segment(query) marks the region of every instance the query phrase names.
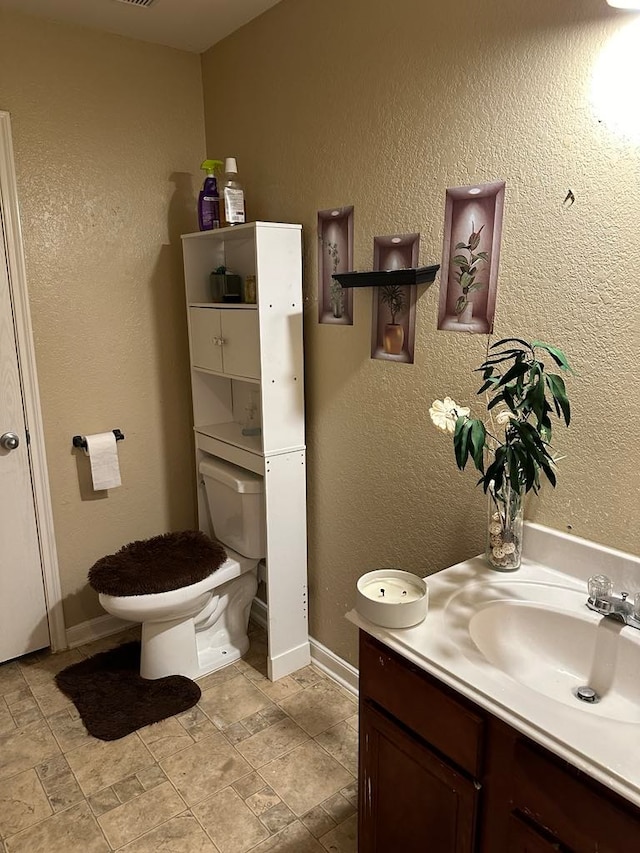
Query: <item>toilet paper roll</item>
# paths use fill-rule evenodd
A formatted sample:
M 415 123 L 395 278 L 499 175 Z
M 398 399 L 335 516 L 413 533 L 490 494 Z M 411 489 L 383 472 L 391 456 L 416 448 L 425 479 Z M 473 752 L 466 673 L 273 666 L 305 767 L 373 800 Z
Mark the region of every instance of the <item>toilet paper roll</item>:
M 116 439 L 114 433 L 110 431 L 86 436 L 87 452 L 90 458 L 93 487 L 95 491 L 119 487 L 121 483 Z

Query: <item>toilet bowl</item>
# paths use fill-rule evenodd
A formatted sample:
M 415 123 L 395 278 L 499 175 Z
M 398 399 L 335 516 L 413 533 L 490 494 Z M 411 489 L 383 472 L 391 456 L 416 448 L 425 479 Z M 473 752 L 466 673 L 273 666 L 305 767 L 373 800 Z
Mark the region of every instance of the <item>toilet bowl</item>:
M 155 679 L 175 674 L 199 678 L 239 659 L 249 648 L 247 630 L 251 605 L 257 589 L 257 567 L 265 552 L 264 537 L 264 499 L 262 477 L 208 456 L 200 465 L 201 483 L 206 489 L 208 506 L 216 537 L 223 544 L 227 559 L 209 575 L 197 582 L 166 591 L 143 594 L 113 595 L 99 592 L 99 601 L 107 612 L 121 619 L 142 623 L 140 675 L 144 678 Z M 243 551 L 232 550 L 231 545 Z

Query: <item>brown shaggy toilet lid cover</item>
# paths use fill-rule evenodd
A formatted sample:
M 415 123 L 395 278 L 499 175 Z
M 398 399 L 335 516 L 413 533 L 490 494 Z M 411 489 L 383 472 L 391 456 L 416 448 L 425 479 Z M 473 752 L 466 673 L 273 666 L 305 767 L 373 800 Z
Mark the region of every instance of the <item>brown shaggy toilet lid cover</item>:
M 173 590 L 199 582 L 216 570 L 226 561 L 227 555 L 221 543 L 200 531 L 189 530 L 164 534 L 145 540 L 135 541 L 121 548 L 117 553 L 103 557 L 95 563 L 88 573 L 89 584 L 98 592 L 114 596 L 127 596 L 160 593 Z

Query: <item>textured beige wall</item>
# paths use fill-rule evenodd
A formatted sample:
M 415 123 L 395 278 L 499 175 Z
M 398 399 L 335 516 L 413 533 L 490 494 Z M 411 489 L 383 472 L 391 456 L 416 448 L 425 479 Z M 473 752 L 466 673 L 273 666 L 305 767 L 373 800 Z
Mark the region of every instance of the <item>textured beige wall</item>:
M 11 113 L 30 297 L 66 623 L 68 627 L 104 612 L 86 581 L 87 570 L 96 559 L 131 540 L 194 524 L 194 511 L 187 348 L 179 233 L 197 228 L 190 174 L 202 159 L 204 144 L 200 61 L 197 55 L 0 11 L 0 107 Z M 93 493 L 87 486 L 88 459 L 71 450 L 71 436 L 121 427 L 127 438 L 119 447 L 123 486 L 108 493 Z
M 495 335 L 540 338 L 564 347 L 580 376 L 570 383 L 575 421 L 569 431 L 557 430 L 557 449 L 563 453 L 557 491 L 548 488 L 527 507 L 530 519 L 626 550 L 640 552 L 638 452 L 639 399 L 636 360 L 640 339 L 637 224 L 640 194 L 640 143 L 625 142 L 600 123 L 590 107 L 590 76 L 604 45 L 633 17 L 613 12 L 600 0 L 450 0 L 446 3 L 378 0 L 286 0 L 206 53 L 203 66 L 208 157 L 236 155 L 247 188 L 248 217 L 303 222 L 305 233 L 307 422 L 309 455 L 309 568 L 312 635 L 341 655 L 355 660 L 355 631 L 343 618 L 353 601 L 354 581 L 363 571 L 389 564 L 427 573 L 479 552 L 483 545 L 485 503 L 472 472 L 457 473 L 450 442 L 429 424 L 429 402 L 446 394 L 471 403 L 478 383 L 471 371 L 483 358 L 487 338 L 436 331 L 438 285 L 419 293 L 414 366 L 370 360 L 371 289 L 356 291 L 354 327 L 318 326 L 316 303 L 316 210 L 344 204 L 355 204 L 355 268 L 371 268 L 374 235 L 421 231 L 421 263 L 441 262 L 445 187 L 504 178 L 507 188 Z M 577 200 L 568 210 L 561 204 L 570 186 Z M 637 86 L 630 90 L 629 111 L 637 104 Z

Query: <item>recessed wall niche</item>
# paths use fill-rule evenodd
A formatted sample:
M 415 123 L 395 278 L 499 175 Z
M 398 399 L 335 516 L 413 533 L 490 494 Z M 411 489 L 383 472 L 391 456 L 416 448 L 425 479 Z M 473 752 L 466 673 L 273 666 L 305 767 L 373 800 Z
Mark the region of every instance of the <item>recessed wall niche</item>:
M 446 198 L 443 254 L 438 323 L 438 329 L 485 334 L 491 333 L 493 329 L 502 228 L 505 185 L 504 180 L 488 183 L 446 189 Z
M 353 296 L 351 288 L 343 288 L 332 276 L 337 272 L 347 272 L 353 269 L 353 206 L 347 206 L 318 211 L 318 296 L 319 322 L 324 324 L 353 325 Z
M 407 363 L 414 362 L 416 286 L 406 286 L 391 284 L 373 288 L 371 358 Z M 391 270 L 418 267 L 420 234 L 407 234 L 374 237 L 374 270 Z

